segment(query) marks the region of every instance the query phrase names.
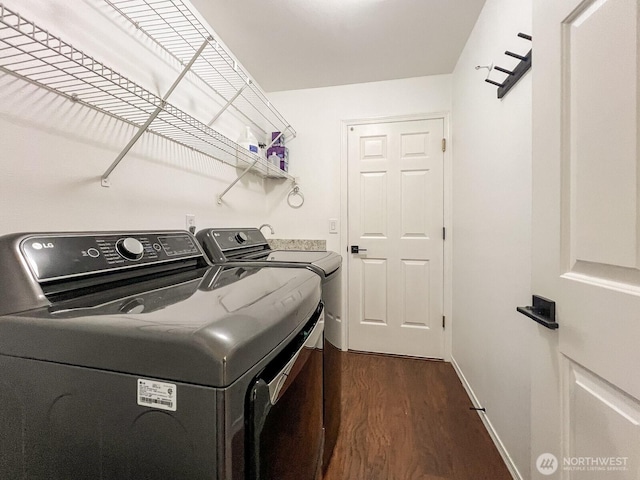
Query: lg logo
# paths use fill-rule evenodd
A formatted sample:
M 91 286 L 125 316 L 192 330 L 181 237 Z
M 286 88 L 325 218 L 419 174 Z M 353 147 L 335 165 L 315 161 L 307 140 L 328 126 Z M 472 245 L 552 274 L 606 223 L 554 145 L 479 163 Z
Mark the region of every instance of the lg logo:
M 50 249 L 54 248 L 54 244 L 52 243 L 43 243 L 35 242 L 32 244 L 32 248 L 33 248 L 36 250 L 46 249 Z

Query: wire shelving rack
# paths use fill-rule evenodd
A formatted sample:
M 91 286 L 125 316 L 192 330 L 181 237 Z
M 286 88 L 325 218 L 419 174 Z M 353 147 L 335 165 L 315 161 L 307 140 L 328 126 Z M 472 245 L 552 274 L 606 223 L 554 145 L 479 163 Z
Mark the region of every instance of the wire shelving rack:
M 251 170 L 262 176 L 294 180 L 289 174 L 269 164 L 262 158 L 250 152 L 202 122 L 167 102 L 168 96 L 192 67 L 197 75 L 206 80 L 208 74 L 201 69 L 205 63 L 209 64 L 210 51 L 218 52 L 222 48 L 209 36 L 200 39 L 200 44 L 183 70 L 165 96 L 161 98 L 128 78 L 0 3 L 0 69 L 13 74 L 30 82 L 138 127 L 139 131 L 102 177 L 103 186 L 109 186 L 109 175 L 139 137 L 147 131 L 168 139 L 232 166 L 246 167 L 243 174 Z M 265 128 L 276 127 L 285 134 L 296 135 L 294 131 L 268 102 L 259 117 L 272 116 Z M 135 1 L 119 2 L 124 9 L 124 3 L 137 4 L 180 4 L 185 19 L 193 16 L 179 0 Z M 246 85 L 237 96 L 246 100 L 246 89 L 257 97 L 265 95 L 250 80 L 245 80 Z M 216 91 L 223 96 L 232 90 L 222 90 L 222 83 L 231 83 L 224 79 Z M 154 10 L 151 16 L 157 21 L 157 15 L 164 12 Z M 162 19 L 166 24 L 174 22 L 170 16 Z M 228 72 L 220 66 L 215 71 L 220 74 Z M 241 72 L 237 64 L 232 63 L 234 71 Z M 245 114 L 255 113 L 246 108 Z M 174 55 L 180 54 L 179 50 L 173 50 Z M 223 58 L 232 58 L 225 53 Z M 168 38 L 168 45 L 174 45 Z M 176 21 L 178 26 L 183 21 Z
M 197 52 L 204 40 L 211 38 L 210 44 L 201 52 L 190 71 L 196 75 L 218 95 L 248 121 L 265 134 L 275 131 L 286 132 L 285 138 L 295 137 L 296 132 L 273 106 L 260 88 L 234 59 L 213 37 L 207 29 L 181 0 L 104 0 L 111 6 L 156 43 L 183 64 Z

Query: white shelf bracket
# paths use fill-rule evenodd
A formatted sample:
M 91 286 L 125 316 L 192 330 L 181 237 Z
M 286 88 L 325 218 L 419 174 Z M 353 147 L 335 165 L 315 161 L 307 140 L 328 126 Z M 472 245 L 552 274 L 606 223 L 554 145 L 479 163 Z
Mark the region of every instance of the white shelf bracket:
M 223 197 L 246 175 L 259 161 L 258 157 L 254 162 L 249 165 L 227 188 L 218 196 L 217 201 L 218 205 L 222 205 L 223 201 Z
M 290 126 L 287 126 L 284 130 L 277 135 L 275 139 L 274 139 L 266 146 L 266 150 L 267 150 L 273 146 L 280 138 L 284 138 L 285 133 L 288 129 L 289 131 Z
M 249 165 L 227 188 L 217 197 L 217 204 L 222 205 L 223 201 L 223 197 L 236 185 L 260 160 L 258 157 L 254 162 Z M 277 135 L 275 139 L 274 139 L 267 145 L 266 149 L 270 148 L 275 143 L 281 138 L 284 138 L 285 132 L 291 128 L 288 125 L 284 130 Z M 267 173 L 270 169 L 270 164 L 267 163 Z M 278 172 L 282 172 L 283 171 L 277 168 Z
M 234 94 L 232 98 L 227 101 L 227 102 L 222 108 L 212 119 L 208 124 L 210 128 L 216 120 L 226 111 L 228 107 L 232 105 L 233 103 L 251 83 L 251 81 L 249 78 L 246 83 Z
M 164 108 L 167 100 L 201 54 L 212 39 L 212 37 L 208 37 L 195 53 L 189 62 L 183 69 L 172 85 L 163 97 L 160 104 L 147 120 L 139 129 L 134 136 L 123 149 L 114 161 L 104 173 L 101 178 L 101 186 L 106 187 L 110 186 L 109 176 L 122 160 L 138 140 Z

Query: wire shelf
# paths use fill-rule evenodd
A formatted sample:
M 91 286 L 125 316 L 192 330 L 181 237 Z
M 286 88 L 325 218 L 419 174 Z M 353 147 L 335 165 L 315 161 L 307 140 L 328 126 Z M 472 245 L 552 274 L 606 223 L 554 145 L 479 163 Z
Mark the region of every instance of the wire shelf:
M 214 40 L 205 49 L 192 67 L 191 72 L 195 74 L 226 102 L 233 100 L 231 107 L 265 134 L 275 131 L 284 132 L 290 137 L 295 137 L 296 132 L 272 105 L 260 88 L 222 46 Z M 111 6 L 170 54 L 183 63 L 192 57 L 206 38 L 215 38 L 198 20 L 185 4 L 180 0 L 104 0 Z M 242 92 L 237 98 L 233 98 L 238 92 Z
M 156 110 L 160 109 L 160 113 L 149 126 L 148 131 L 233 166 L 246 167 L 255 163 L 253 170 L 262 176 L 292 179 L 287 173 L 268 164 L 266 160 L 255 155 L 208 126 L 90 56 L 6 7 L 0 2 L 0 69 L 138 127 L 142 126 Z

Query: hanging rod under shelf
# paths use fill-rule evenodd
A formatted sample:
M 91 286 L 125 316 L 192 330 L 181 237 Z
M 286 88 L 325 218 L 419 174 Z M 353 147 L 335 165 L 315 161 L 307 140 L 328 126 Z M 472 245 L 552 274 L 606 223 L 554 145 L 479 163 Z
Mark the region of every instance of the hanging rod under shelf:
M 232 166 L 247 166 L 255 163 L 254 171 L 262 176 L 293 179 L 290 175 L 269 165 L 266 160 L 252 154 L 218 132 L 90 56 L 6 7 L 0 2 L 0 69 L 92 108 L 133 125 L 140 127 L 157 111 L 156 117 L 150 123 L 148 131 L 187 147 Z

